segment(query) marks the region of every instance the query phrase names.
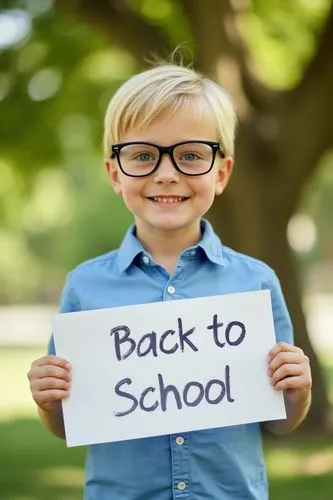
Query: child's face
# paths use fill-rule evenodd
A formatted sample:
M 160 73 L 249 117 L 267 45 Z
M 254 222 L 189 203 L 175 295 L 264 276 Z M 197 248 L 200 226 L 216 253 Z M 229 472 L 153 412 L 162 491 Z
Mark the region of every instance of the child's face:
M 150 176 L 138 178 L 126 176 L 120 169 L 116 159 L 106 159 L 106 165 L 111 182 L 116 193 L 122 196 L 127 207 L 134 215 L 138 234 L 158 235 L 170 235 L 178 231 L 183 232 L 197 234 L 200 218 L 204 216 L 213 203 L 215 196 L 221 194 L 229 179 L 232 169 L 233 162 L 231 157 L 223 159 L 217 152 L 212 170 L 206 174 L 192 177 L 184 175 L 175 168 L 167 154 L 163 155 L 159 167 Z M 199 117 L 197 113 L 190 108 L 185 108 L 170 116 L 162 115 L 155 119 L 145 130 L 128 132 L 125 137 L 121 138 L 121 142 L 143 141 L 163 146 L 167 146 L 184 141 L 198 140 L 217 141 L 216 128 L 209 117 Z

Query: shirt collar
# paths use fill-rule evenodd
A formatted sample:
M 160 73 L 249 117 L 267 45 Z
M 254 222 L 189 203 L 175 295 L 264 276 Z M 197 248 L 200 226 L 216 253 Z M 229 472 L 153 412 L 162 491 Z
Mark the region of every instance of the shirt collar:
M 214 231 L 212 225 L 206 220 L 202 218 L 201 223 L 202 238 L 196 246 L 202 249 L 209 260 L 214 263 L 222 266 L 226 265 L 225 259 L 223 255 L 223 247 L 221 242 L 219 238 Z
M 193 250 L 200 247 L 204 252 L 207 258 L 212 262 L 225 267 L 225 260 L 223 256 L 223 248 L 220 240 L 214 231 L 210 223 L 206 220 L 202 218 L 201 223 L 202 237 L 198 244 L 190 248 Z M 141 253 L 145 253 L 145 250 L 141 243 L 137 238 L 135 234 L 136 228 L 135 224 L 132 224 L 128 229 L 118 251 L 118 263 L 120 272 L 125 271 L 133 262 L 136 257 Z
M 132 263 L 136 256 L 145 251 L 141 243 L 137 238 L 135 234 L 136 230 L 135 223 L 129 227 L 123 240 L 120 246 L 118 253 L 118 263 L 120 272 L 125 271 Z

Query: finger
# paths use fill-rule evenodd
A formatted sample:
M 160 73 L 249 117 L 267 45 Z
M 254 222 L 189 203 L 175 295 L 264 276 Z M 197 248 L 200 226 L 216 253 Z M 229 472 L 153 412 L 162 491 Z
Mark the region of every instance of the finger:
M 58 356 L 52 355 L 48 355 L 34 361 L 31 366 L 39 367 L 47 365 L 52 365 L 62 367 L 66 369 L 71 369 L 71 364 L 65 359 Z
M 300 376 L 303 374 L 303 370 L 301 365 L 297 364 L 286 364 L 288 365 L 284 365 L 274 372 L 271 378 L 271 382 L 273 386 L 275 386 L 282 380 L 288 377 L 291 377 Z
M 305 355 L 298 353 L 300 352 L 292 352 L 288 351 L 290 352 L 279 352 L 270 362 L 268 366 L 268 371 L 269 369 L 270 374 L 274 373 L 278 368 L 285 364 L 299 364 L 303 363 L 305 359 Z
M 71 373 L 67 370 L 63 368 L 53 365 L 47 365 L 43 366 L 38 366 L 34 367 L 28 372 L 27 376 L 31 384 L 36 380 L 52 377 L 55 378 L 64 379 L 70 381 L 71 379 Z
M 309 381 L 307 377 L 306 380 L 302 374 L 301 376 L 289 377 L 286 378 L 278 382 L 274 387 L 277 390 L 289 390 L 287 389 L 301 390 L 303 391 L 307 389 L 311 386 L 311 382 Z
M 57 401 L 62 400 L 68 397 L 70 393 L 69 391 L 58 389 L 49 389 L 51 390 L 43 391 L 37 394 L 34 399 L 38 406 L 42 407 L 44 405 Z
M 31 384 L 31 388 L 33 392 L 38 393 L 36 392 L 41 392 L 47 390 L 56 389 L 60 389 L 68 391 L 70 388 L 70 383 L 67 381 L 63 379 L 51 377 L 47 378 L 39 379 L 36 382 Z
M 275 357 L 275 356 L 281 352 L 294 352 L 303 353 L 302 349 L 294 345 L 283 342 L 278 342 L 270 351 L 268 357 L 269 361 Z
M 38 378 L 42 379 L 45 378 L 53 378 L 64 379 L 70 381 L 71 379 L 71 375 L 69 371 L 63 368 L 56 366 L 51 365 L 47 365 L 39 368 L 38 373 Z

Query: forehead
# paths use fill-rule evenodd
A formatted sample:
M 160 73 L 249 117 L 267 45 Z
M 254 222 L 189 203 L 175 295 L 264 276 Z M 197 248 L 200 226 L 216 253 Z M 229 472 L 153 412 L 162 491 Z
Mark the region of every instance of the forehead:
M 146 141 L 156 143 L 162 145 L 168 145 L 186 140 L 203 140 L 218 141 L 217 127 L 214 119 L 207 109 L 203 110 L 195 106 L 184 105 L 175 110 L 164 110 L 143 127 L 137 126 L 131 128 L 124 133 L 121 142 L 138 141 Z

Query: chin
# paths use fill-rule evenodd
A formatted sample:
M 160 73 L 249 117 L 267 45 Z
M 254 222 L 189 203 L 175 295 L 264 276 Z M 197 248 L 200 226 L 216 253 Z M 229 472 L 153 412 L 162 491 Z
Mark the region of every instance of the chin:
M 169 231 L 180 229 L 184 226 L 184 224 L 176 223 L 175 222 L 171 223 L 170 221 L 170 223 L 164 222 L 166 223 L 155 224 L 153 225 L 157 228 L 155 229 Z
M 156 229 L 168 231 L 172 231 L 179 230 L 186 227 L 193 225 L 195 222 L 191 220 L 171 219 L 164 219 L 166 220 L 162 220 L 156 221 L 152 224 Z

